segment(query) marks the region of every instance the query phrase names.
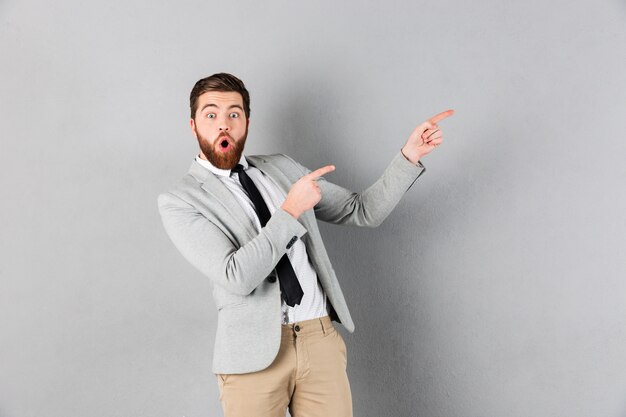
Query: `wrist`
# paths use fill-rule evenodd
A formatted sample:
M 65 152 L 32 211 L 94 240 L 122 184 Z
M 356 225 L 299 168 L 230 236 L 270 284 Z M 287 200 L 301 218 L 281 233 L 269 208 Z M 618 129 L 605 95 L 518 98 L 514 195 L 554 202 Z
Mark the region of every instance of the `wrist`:
M 406 159 L 410 162 L 416 166 L 422 156 L 417 152 L 408 152 L 405 148 L 401 148 L 401 152 L 405 159 Z
M 281 207 L 282 209 L 296 219 L 298 219 L 300 215 L 297 211 L 292 208 L 287 204 L 283 204 Z

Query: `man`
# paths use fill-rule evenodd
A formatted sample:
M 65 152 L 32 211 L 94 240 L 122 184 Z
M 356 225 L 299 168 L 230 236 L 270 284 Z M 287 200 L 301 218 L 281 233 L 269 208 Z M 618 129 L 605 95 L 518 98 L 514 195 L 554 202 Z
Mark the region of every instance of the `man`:
M 425 169 L 419 160 L 443 141 L 437 121 L 452 114 L 451 109 L 416 127 L 377 182 L 361 193 L 354 193 L 322 178 L 336 168 L 330 165 L 311 171 L 284 154 L 243 156 L 250 120 L 250 97 L 242 81 L 230 74 L 220 73 L 197 81 L 190 94 L 191 129 L 201 148 L 187 174 L 170 191 L 159 196 L 158 205 L 166 232 L 183 256 L 211 280 L 218 316 L 212 367 L 220 389 L 220 398 L 226 417 L 284 417 L 288 406 L 292 416 L 352 416 L 351 394 L 346 371 L 347 359 L 345 343 L 331 321 L 340 322 L 351 333 L 354 329 L 353 322 L 318 229 L 317 219 L 336 224 L 375 227 L 382 222 Z

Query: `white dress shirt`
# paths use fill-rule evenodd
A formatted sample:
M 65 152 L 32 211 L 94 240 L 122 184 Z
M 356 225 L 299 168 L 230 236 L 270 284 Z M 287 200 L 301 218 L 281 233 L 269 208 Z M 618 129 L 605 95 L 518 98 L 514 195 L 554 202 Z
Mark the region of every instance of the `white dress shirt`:
M 295 272 L 304 294 L 300 304 L 290 308 L 282 299 L 282 325 L 316 318 L 328 315 L 327 302 L 326 296 L 317 278 L 317 274 L 310 262 L 306 250 L 306 246 L 299 238 L 286 253 Z M 260 233 L 261 225 L 253 204 L 240 182 L 237 173 L 215 167 L 208 161 L 203 159 L 198 156 L 194 159 L 202 166 L 214 173 L 228 189 L 232 192 L 243 208 L 255 229 Z M 249 166 L 243 154 L 239 162 L 257 187 L 271 214 L 275 212 L 285 201 L 286 195 L 273 181 L 257 168 Z

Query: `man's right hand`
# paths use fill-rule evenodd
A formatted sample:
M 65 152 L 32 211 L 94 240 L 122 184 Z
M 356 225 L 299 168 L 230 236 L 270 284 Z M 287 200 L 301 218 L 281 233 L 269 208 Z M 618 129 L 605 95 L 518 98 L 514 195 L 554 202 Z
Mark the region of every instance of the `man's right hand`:
M 321 199 L 321 191 L 319 185 L 315 181 L 324 175 L 335 170 L 335 165 L 329 165 L 311 172 L 301 178 L 293 184 L 281 208 L 297 219 L 306 211 L 314 207 Z

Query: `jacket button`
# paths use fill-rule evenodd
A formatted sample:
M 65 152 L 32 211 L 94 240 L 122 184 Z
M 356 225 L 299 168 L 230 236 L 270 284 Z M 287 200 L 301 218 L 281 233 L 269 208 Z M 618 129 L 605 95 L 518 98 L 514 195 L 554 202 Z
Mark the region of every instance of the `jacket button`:
M 295 331 L 298 332 L 300 331 L 300 327 L 299 325 L 295 325 L 294 328 Z
M 276 282 L 276 277 L 272 275 L 268 277 L 267 280 L 268 282 L 272 283 Z
M 293 236 L 291 240 L 288 243 L 286 248 L 289 249 L 290 249 L 297 240 L 298 239 L 297 236 Z

